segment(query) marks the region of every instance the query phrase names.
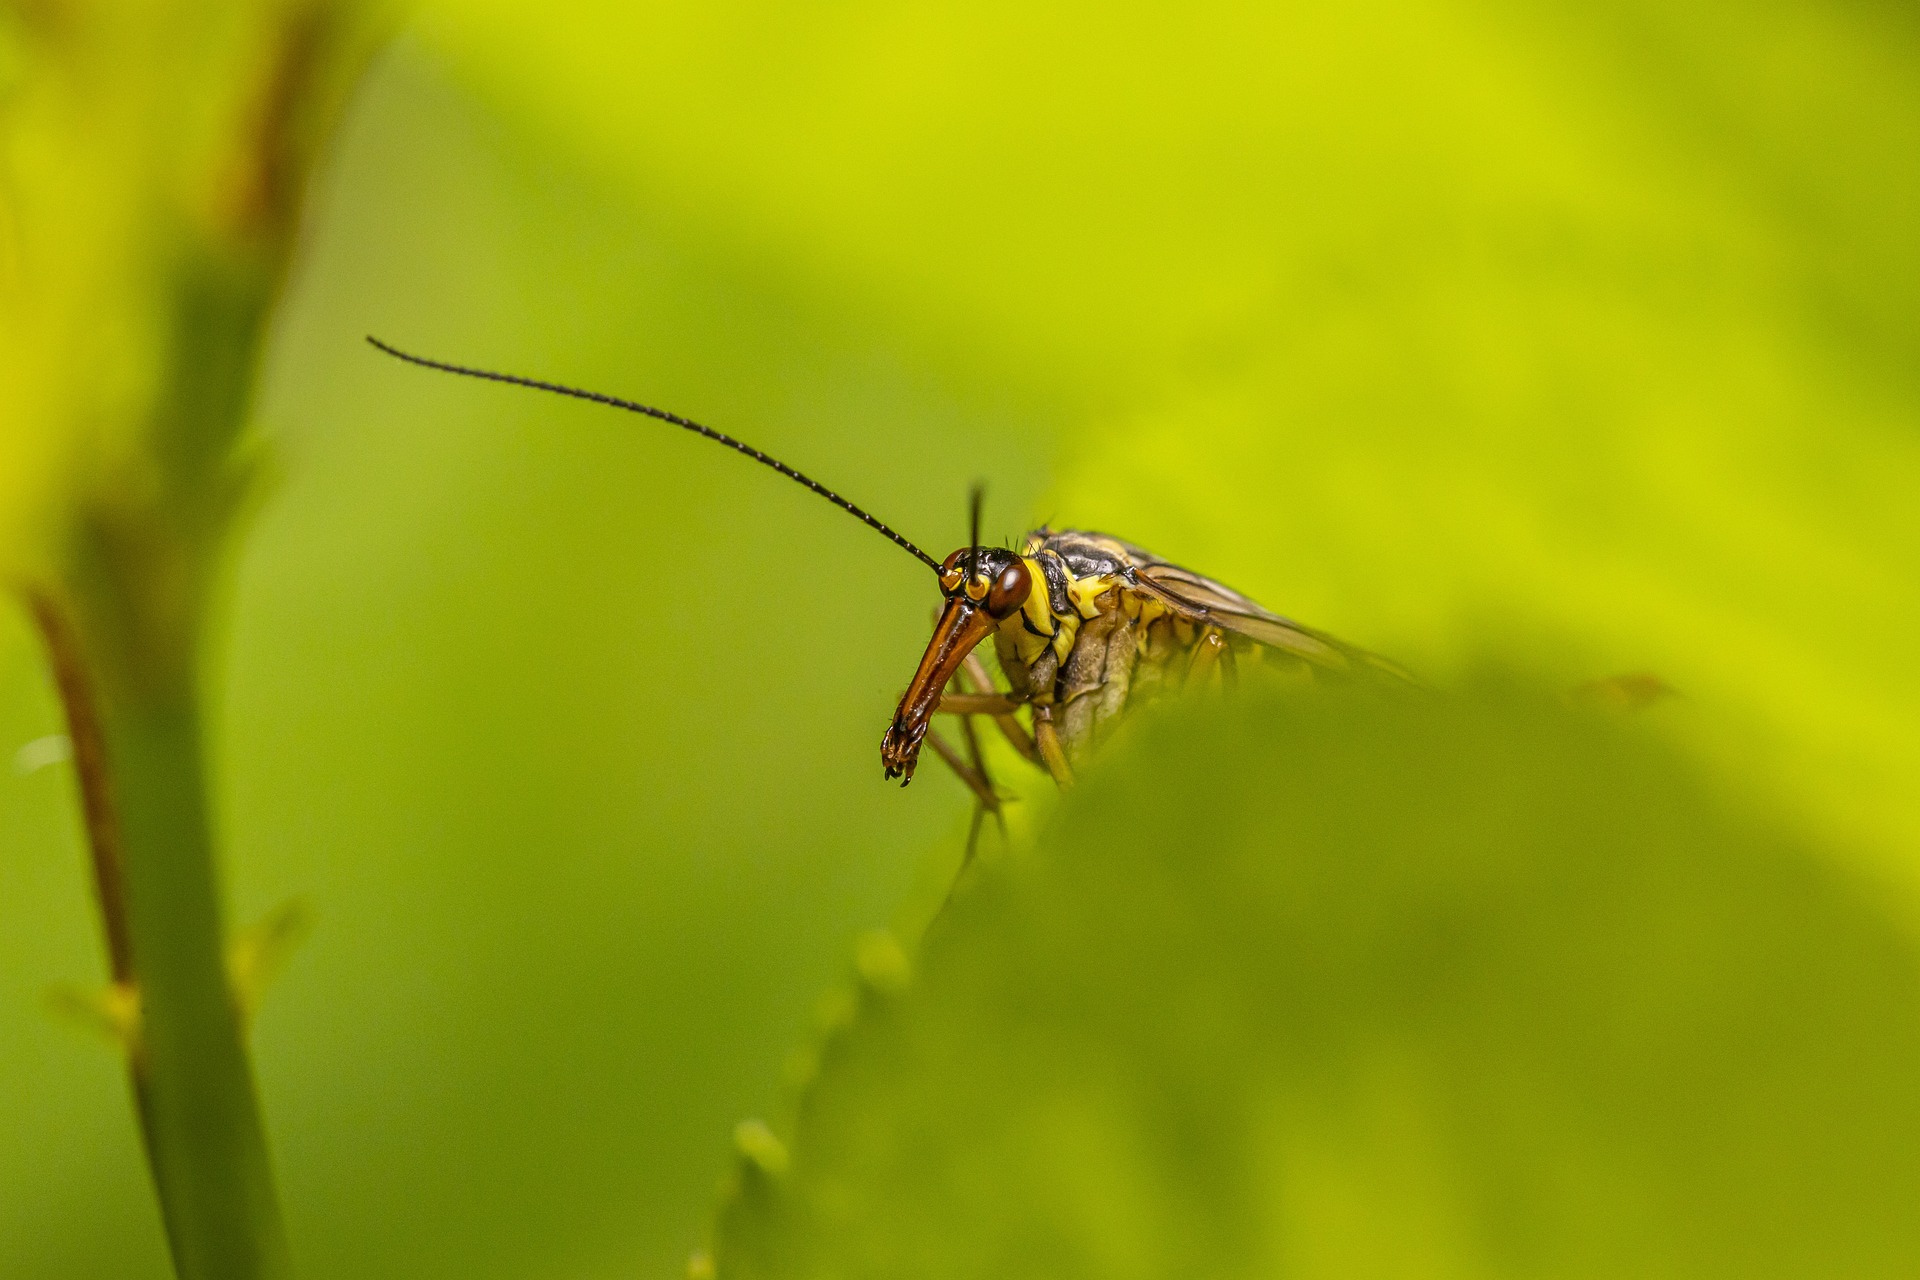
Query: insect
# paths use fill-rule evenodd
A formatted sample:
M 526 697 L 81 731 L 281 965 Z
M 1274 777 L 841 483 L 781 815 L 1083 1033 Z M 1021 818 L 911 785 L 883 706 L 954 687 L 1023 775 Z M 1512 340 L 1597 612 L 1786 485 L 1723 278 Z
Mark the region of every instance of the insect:
M 973 490 L 970 542 L 940 562 L 868 512 L 800 472 L 736 439 L 676 414 L 617 397 L 526 377 L 442 362 L 409 354 L 369 336 L 372 346 L 401 360 L 428 369 L 548 392 L 634 412 L 687 430 L 744 454 L 835 504 L 926 564 L 937 574 L 943 602 L 932 636 L 881 742 L 884 777 L 910 782 L 924 745 L 930 744 L 977 796 L 973 837 L 985 812 L 999 816 L 1000 797 L 986 771 L 973 720 L 988 717 L 1023 758 L 1045 769 L 1062 788 L 1071 784 L 1076 766 L 1129 707 L 1165 691 L 1217 678 L 1230 684 L 1241 660 L 1276 660 L 1295 672 L 1407 680 L 1396 666 L 1372 653 L 1275 614 L 1217 581 L 1170 563 L 1132 544 L 1099 533 L 1041 528 L 1028 535 L 1018 550 L 980 545 L 980 489 Z M 940 712 L 958 716 L 967 748 L 964 757 L 932 728 Z M 1008 688 L 996 689 L 975 651 L 990 638 Z

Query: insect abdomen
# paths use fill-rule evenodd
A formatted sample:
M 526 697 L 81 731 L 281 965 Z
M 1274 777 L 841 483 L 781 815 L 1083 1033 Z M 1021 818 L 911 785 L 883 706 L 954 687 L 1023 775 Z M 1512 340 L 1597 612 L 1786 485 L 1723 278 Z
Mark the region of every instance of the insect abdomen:
M 1098 738 L 1126 707 L 1137 657 L 1137 622 L 1119 607 L 1107 609 L 1081 627 L 1059 677 L 1059 700 L 1065 704 L 1060 715 L 1061 735 L 1070 755 L 1077 755 Z

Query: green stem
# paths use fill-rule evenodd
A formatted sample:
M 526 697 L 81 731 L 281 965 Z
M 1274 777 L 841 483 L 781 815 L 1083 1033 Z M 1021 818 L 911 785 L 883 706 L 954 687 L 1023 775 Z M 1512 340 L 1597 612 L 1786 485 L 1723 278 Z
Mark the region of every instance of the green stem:
M 224 930 L 206 809 L 199 716 L 188 698 L 110 719 L 106 737 L 118 784 L 129 930 L 140 991 L 141 1038 L 132 1073 L 160 1199 L 181 1280 L 250 1280 L 287 1274 L 286 1246 L 254 1084 L 225 961 Z
M 100 699 L 88 679 L 75 634 L 55 605 L 38 598 L 33 607 L 48 643 L 73 738 L 109 951 L 116 977 L 138 990 L 139 1032 L 129 1051 L 134 1093 L 177 1275 L 183 1280 L 267 1280 L 288 1274 L 288 1256 L 258 1102 L 225 960 L 225 934 L 207 804 L 200 722 L 195 691 L 186 678 L 132 700 Z

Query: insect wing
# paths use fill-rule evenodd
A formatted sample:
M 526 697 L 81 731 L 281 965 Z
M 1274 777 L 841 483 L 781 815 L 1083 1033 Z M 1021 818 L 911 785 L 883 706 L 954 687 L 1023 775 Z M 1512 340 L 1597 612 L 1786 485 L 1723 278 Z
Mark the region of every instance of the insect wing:
M 1180 615 L 1247 638 L 1327 670 L 1349 672 L 1359 669 L 1406 681 L 1410 679 L 1400 668 L 1375 654 L 1267 611 L 1252 601 L 1220 583 L 1178 566 L 1149 557 L 1135 564 L 1136 586 Z
M 1136 587 L 1180 616 L 1238 634 L 1272 648 L 1287 652 L 1323 668 L 1343 670 L 1350 666 L 1341 646 L 1281 617 L 1248 606 L 1237 594 L 1195 574 L 1172 566 L 1158 565 L 1136 569 Z
M 1412 686 L 1412 677 L 1384 658 L 1278 615 L 1222 583 L 1165 560 L 1136 544 L 1090 531 L 1041 529 L 1028 536 L 1029 553 L 1052 552 L 1070 572 L 1121 572 L 1131 588 L 1160 602 L 1176 615 L 1244 637 L 1328 671 L 1383 676 Z

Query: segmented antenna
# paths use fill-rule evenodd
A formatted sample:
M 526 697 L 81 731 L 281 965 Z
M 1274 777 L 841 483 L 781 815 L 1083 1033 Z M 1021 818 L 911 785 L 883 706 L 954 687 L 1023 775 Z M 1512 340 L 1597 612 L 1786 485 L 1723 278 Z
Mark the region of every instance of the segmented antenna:
M 621 409 L 671 424 L 744 454 L 838 506 L 916 557 L 938 574 L 941 564 L 898 532 L 858 506 L 790 466 L 730 436 L 670 412 L 606 394 L 520 376 L 448 363 L 404 352 L 368 334 L 367 340 L 373 347 L 404 362 L 437 371 L 543 391 Z M 975 512 L 977 542 L 978 503 L 976 499 Z
M 984 484 L 976 482 L 971 488 L 970 497 L 970 525 L 967 579 L 971 580 L 977 574 L 980 545 L 980 528 L 984 489 Z

